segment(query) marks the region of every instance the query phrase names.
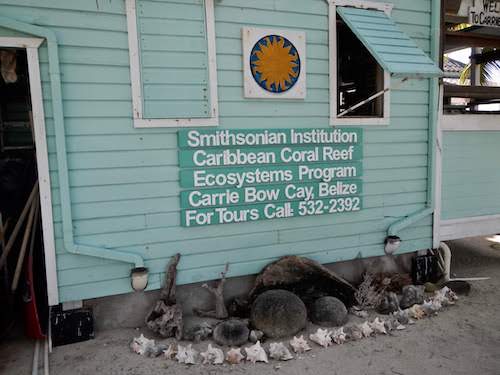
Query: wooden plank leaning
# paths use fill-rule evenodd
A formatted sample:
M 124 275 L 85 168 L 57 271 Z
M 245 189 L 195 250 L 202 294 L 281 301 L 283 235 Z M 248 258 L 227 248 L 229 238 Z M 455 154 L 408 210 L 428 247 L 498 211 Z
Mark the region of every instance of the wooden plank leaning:
M 11 234 L 2 254 L 0 258 L 0 270 L 6 263 L 7 257 L 12 248 L 23 223 L 30 209 L 34 199 L 38 192 L 38 181 L 36 181 L 32 190 L 17 222 Z

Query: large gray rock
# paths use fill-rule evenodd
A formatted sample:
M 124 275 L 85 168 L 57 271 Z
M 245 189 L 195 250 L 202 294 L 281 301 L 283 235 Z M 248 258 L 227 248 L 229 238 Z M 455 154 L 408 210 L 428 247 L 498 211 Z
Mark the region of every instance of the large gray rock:
M 424 287 L 422 286 L 409 285 L 402 288 L 402 296 L 400 302 L 400 307 L 403 309 L 409 308 L 415 304 L 422 304 L 424 301 Z
M 268 337 L 275 338 L 294 335 L 306 326 L 307 318 L 307 311 L 305 305 L 299 297 L 289 291 L 277 289 L 267 291 L 259 295 L 255 300 L 252 306 L 251 313 L 251 321 L 254 327 L 262 332 Z
M 232 319 L 219 323 L 215 328 L 213 332 L 213 339 L 217 344 L 225 346 L 239 346 L 245 344 L 248 340 L 249 335 L 249 331 L 248 327 L 246 323 L 240 320 L 235 319 Z
M 347 309 L 343 302 L 337 298 L 330 296 L 318 298 L 311 306 L 310 311 L 310 318 L 312 322 L 318 325 L 323 326 L 341 326 L 347 322 Z

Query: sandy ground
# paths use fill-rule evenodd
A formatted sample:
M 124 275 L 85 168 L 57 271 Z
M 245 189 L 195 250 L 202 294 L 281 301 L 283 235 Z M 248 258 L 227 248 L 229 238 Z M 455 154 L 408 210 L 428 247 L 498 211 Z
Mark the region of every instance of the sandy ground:
M 147 330 L 112 330 L 99 333 L 95 340 L 55 348 L 50 357 L 51 374 L 63 375 L 68 374 L 126 374 L 130 375 L 151 374 L 201 374 L 206 375 L 231 374 L 332 374 L 347 375 L 374 374 L 421 375 L 428 374 L 481 375 L 500 374 L 500 320 L 498 316 L 500 309 L 500 249 L 494 249 L 483 239 L 474 238 L 450 243 L 453 254 L 452 272 L 457 276 L 491 276 L 491 280 L 474 282 L 471 294 L 460 299 L 456 306 L 450 307 L 436 316 L 422 321 L 390 336 L 380 336 L 323 349 L 314 345 L 312 351 L 294 360 L 287 362 L 271 361 L 267 364 L 254 364 L 212 366 L 196 365 L 190 367 L 160 358 L 145 358 L 129 352 L 128 345 L 129 340 L 141 332 L 151 337 Z M 0 360 L 0 374 L 19 375 L 31 372 L 32 343 L 24 341 L 15 341 L 8 344 L 1 343 Z M 195 346 L 204 350 L 206 342 Z M 351 324 L 356 318 L 351 316 Z

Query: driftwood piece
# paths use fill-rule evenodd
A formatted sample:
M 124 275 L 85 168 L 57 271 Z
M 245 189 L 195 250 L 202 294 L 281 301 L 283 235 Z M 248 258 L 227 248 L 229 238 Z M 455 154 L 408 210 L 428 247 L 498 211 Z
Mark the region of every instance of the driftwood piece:
M 176 283 L 177 265 L 179 262 L 180 254 L 176 254 L 167 265 L 165 282 L 160 292 L 160 298 L 151 310 L 147 315 L 145 321 L 148 328 L 165 338 L 175 336 L 179 341 L 182 337 L 183 327 L 183 322 L 182 309 L 180 305 L 176 303 Z
M 221 272 L 221 278 L 215 287 L 209 285 L 205 283 L 201 286 L 208 290 L 214 296 L 215 300 L 215 310 L 206 311 L 204 310 L 196 309 L 192 310 L 199 316 L 203 317 L 207 317 L 219 319 L 225 319 L 229 316 L 224 300 L 224 287 L 226 280 L 226 275 L 230 264 L 226 263 L 225 268 L 223 272 Z

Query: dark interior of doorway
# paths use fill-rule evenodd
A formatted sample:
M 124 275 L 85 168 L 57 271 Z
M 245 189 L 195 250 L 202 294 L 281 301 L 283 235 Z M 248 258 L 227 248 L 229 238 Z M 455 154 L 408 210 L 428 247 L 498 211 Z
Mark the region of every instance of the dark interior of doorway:
M 33 126 L 27 56 L 25 49 L 0 48 L 0 190 L 0 340 L 23 334 L 33 338 L 43 338 L 47 328 L 48 313 L 43 244 L 43 238 L 37 181 L 37 162 Z M 3 254 L 5 259 L 4 266 L 1 261 Z

